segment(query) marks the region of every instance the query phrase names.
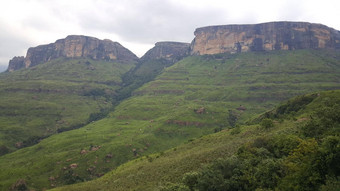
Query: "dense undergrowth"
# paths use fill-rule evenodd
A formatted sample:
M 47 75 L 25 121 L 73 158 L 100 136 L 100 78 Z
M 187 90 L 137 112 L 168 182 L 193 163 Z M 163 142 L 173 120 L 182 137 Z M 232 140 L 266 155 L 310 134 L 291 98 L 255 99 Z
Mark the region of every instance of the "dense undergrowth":
M 319 190 L 335 190 L 339 188 L 340 182 L 340 167 L 339 163 L 340 157 L 340 96 L 339 91 L 336 93 L 332 92 L 326 93 L 322 99 L 317 101 L 318 108 L 311 112 L 308 118 L 299 118 L 308 121 L 296 127 L 296 132 L 284 133 L 273 136 L 266 136 L 260 137 L 241 146 L 235 154 L 229 157 L 216 160 L 209 165 L 198 171 L 191 172 L 184 175 L 181 184 L 171 185 L 161 190 L 222 190 Z M 272 120 L 282 120 L 282 118 L 293 117 L 298 117 L 291 112 L 298 112 L 302 109 L 301 105 L 306 105 L 314 99 L 314 94 L 309 96 L 299 97 L 277 108 L 273 113 L 281 115 L 278 117 L 272 117 Z M 266 126 L 261 126 L 264 128 L 273 128 Z M 282 108 L 286 108 L 283 112 Z M 287 108 L 295 108 L 293 110 Z

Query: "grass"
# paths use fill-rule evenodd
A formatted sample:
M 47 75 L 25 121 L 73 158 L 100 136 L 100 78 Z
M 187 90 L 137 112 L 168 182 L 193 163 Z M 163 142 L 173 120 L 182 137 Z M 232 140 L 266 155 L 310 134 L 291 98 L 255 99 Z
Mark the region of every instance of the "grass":
M 8 73 L 2 73 L 0 76 L 0 125 L 1 129 L 0 134 L 0 145 L 6 146 L 11 151 L 16 150 L 15 144 L 26 142 L 35 137 L 45 137 L 64 129 L 70 129 L 87 123 L 91 113 L 95 113 L 112 107 L 113 96 L 122 83 L 121 76 L 131 68 L 134 64 L 124 64 L 86 59 L 69 59 L 61 58 L 32 68 Z M 99 89 L 104 93 L 97 95 L 92 93 Z
M 81 190 L 153 190 L 159 190 L 168 184 L 181 182 L 184 175 L 189 172 L 197 171 L 220 158 L 226 158 L 232 155 L 243 145 L 251 142 L 258 138 L 269 137 L 290 134 L 296 134 L 303 121 L 296 121 L 292 119 L 286 119 L 279 123 L 275 123 L 274 127 L 267 129 L 258 124 L 240 127 L 240 133 L 233 134 L 234 129 L 230 130 L 224 130 L 218 133 L 205 136 L 201 138 L 192 140 L 187 143 L 172 149 L 163 152 L 150 155 L 134 160 L 124 164 L 102 177 L 98 179 L 84 183 L 62 187 L 52 190 L 68 190 L 72 191 Z M 301 118 L 312 113 L 316 107 L 323 107 L 325 100 L 334 100 L 338 99 L 340 95 L 340 91 L 332 91 L 328 92 L 322 92 L 320 96 L 315 99 L 305 107 L 300 109 L 293 117 Z
M 260 53 L 245 53 L 234 55 L 193 56 L 185 58 L 172 66 L 164 69 L 154 80 L 144 85 L 133 92 L 131 97 L 124 100 L 104 119 L 96 121 L 78 129 L 53 135 L 37 144 L 0 157 L 1 170 L 0 175 L 0 189 L 5 190 L 19 179 L 25 179 L 29 187 L 33 189 L 50 188 L 94 179 L 117 168 L 112 174 L 119 174 L 122 170 L 130 179 L 117 179 L 114 184 L 128 190 L 134 188 L 143 189 L 160 182 L 158 178 L 162 178 L 164 183 L 178 180 L 183 172 L 196 168 L 212 159 L 206 159 L 207 152 L 213 157 L 222 157 L 233 153 L 239 144 L 243 144 L 246 139 L 239 139 L 246 136 L 256 137 L 266 133 L 255 125 L 243 129 L 241 133 L 230 136 L 231 118 L 236 117 L 238 123 L 242 125 L 250 118 L 271 109 L 279 103 L 293 96 L 322 90 L 339 89 L 340 85 L 340 52 L 309 50 L 279 51 Z M 123 169 L 132 167 L 131 172 L 135 171 L 134 163 L 139 164 L 138 168 L 143 168 L 146 163 L 158 164 L 157 160 L 168 161 L 170 166 L 161 166 L 167 162 L 162 162 L 159 166 L 159 172 L 151 171 L 155 180 L 143 185 L 139 184 L 142 178 L 135 178 L 140 174 L 130 174 Z M 178 169 L 171 161 L 170 153 L 180 151 L 183 147 L 178 146 L 191 140 L 190 144 L 202 144 L 202 147 L 194 148 L 187 155 L 182 151 L 183 165 L 180 164 L 182 159 L 178 159 Z M 168 176 L 163 176 L 167 168 L 176 168 L 175 173 Z M 196 157 L 198 162 L 193 161 L 193 166 L 189 168 L 186 159 L 192 159 Z M 196 142 L 195 138 L 208 135 L 203 141 Z M 137 180 L 136 187 L 125 182 Z M 72 163 L 77 163 L 77 168 L 69 168 Z M 114 187 L 107 178 L 108 186 Z M 220 134 L 209 135 L 220 130 Z M 86 150 L 86 154 L 81 154 L 81 150 Z M 146 181 L 150 176 L 142 176 Z M 163 152 L 176 147 L 178 149 Z M 200 114 L 195 111 L 204 110 Z M 106 182 L 100 182 L 104 187 Z M 148 168 L 157 168 L 148 165 Z M 293 122 L 289 121 L 286 126 Z

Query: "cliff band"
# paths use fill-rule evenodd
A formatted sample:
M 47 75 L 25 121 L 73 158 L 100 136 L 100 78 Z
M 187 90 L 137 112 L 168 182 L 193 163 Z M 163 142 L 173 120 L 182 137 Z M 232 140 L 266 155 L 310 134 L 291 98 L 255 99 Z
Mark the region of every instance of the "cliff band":
M 304 22 L 269 22 L 271 23 L 266 23 L 250 25 L 234 25 L 210 26 L 196 29 L 194 33 L 195 37 L 191 45 L 191 54 L 199 55 L 225 53 L 227 52 L 232 53 L 254 51 L 284 50 L 307 49 L 327 48 L 340 49 L 340 31 L 335 30 L 326 26 L 319 24 L 315 24 Z
M 90 58 L 98 60 L 107 60 L 130 61 L 137 61 L 138 57 L 130 51 L 122 46 L 118 42 L 114 42 L 110 40 L 100 40 L 96 38 L 86 36 L 76 35 L 71 35 L 63 39 L 58 40 L 54 43 L 39 46 L 28 49 L 26 57 L 15 57 L 11 60 L 9 64 L 8 71 L 19 70 L 17 69 L 31 67 L 60 57 L 73 58 L 78 58 L 83 57 Z

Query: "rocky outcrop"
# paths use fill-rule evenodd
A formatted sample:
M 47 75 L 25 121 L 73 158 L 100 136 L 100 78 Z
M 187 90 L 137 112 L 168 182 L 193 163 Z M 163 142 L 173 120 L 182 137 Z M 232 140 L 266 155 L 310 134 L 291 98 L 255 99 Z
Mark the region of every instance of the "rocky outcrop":
M 187 55 L 188 55 L 190 46 L 190 43 L 172 42 L 157 42 L 153 48 L 146 52 L 144 56 L 140 59 L 145 60 L 160 59 L 162 58 L 172 60 L 178 60 L 182 58 Z
M 306 49 L 328 48 L 340 49 L 340 31 L 335 30 L 326 26 L 319 24 L 314 24 L 303 22 L 271 22 L 267 23 L 250 25 L 234 25 L 210 26 L 196 29 L 194 33 L 195 37 L 191 45 L 191 54 L 203 55 L 205 54 L 232 53 L 254 51 L 285 50 Z
M 130 51 L 122 46 L 118 42 L 114 42 L 110 40 L 100 40 L 96 38 L 92 37 L 77 35 L 72 35 L 62 39 L 58 40 L 54 43 L 43 45 L 28 49 L 23 65 L 21 62 L 22 57 L 18 58 L 18 57 L 13 58 L 9 64 L 8 71 L 11 71 L 19 69 L 23 67 L 28 68 L 60 57 L 73 58 L 81 58 L 81 57 L 94 59 L 97 60 L 106 60 L 129 61 L 134 61 L 138 60 L 138 57 Z
M 24 68 L 25 66 L 25 62 L 24 64 L 25 58 L 24 56 L 18 56 L 20 57 L 15 57 L 9 61 L 8 71 L 12 71 L 17 70 L 21 68 Z

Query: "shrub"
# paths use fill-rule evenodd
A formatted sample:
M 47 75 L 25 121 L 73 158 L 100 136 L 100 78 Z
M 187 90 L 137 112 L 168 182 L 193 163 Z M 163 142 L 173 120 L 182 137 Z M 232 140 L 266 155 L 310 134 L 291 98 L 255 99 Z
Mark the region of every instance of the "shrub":
M 266 118 L 262 120 L 261 125 L 263 128 L 268 129 L 274 127 L 274 124 L 272 120 L 267 118 Z
M 9 153 L 9 149 L 4 145 L 1 145 L 0 148 L 0 156 L 4 155 L 8 153 Z

